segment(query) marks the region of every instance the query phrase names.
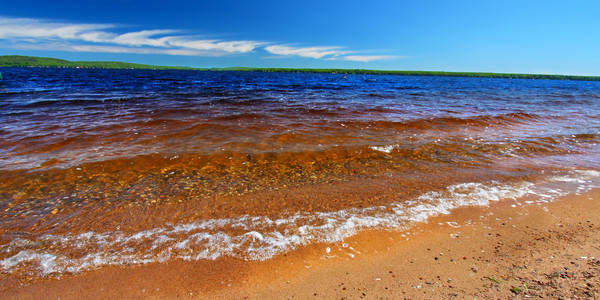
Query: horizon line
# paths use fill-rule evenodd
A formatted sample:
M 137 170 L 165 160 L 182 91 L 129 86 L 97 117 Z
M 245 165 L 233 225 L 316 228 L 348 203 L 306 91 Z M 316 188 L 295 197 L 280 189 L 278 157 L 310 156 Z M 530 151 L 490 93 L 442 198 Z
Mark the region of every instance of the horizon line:
M 480 77 L 475 75 L 489 75 L 481 77 L 504 77 L 512 75 L 520 76 L 553 77 L 568 77 L 568 79 L 586 78 L 596 80 L 600 80 L 600 75 L 583 75 L 563 74 L 541 73 L 520 73 L 480 71 L 454 71 L 432 70 L 410 70 L 388 69 L 372 69 L 350 68 L 323 68 L 301 67 L 245 67 L 241 66 L 219 67 L 199 67 L 149 64 L 128 62 L 124 61 L 96 60 L 74 61 L 51 57 L 44 57 L 20 55 L 0 55 L 0 59 L 10 57 L 24 59 L 36 59 L 60 61 L 72 64 L 82 63 L 89 64 L 125 64 L 130 66 L 121 67 L 61 65 L 33 62 L 29 65 L 22 61 L 20 65 L 3 65 L 0 60 L 0 67 L 55 67 L 76 68 L 74 67 L 87 68 L 126 69 L 128 68 L 149 69 L 161 68 L 175 70 L 206 70 L 235 71 L 260 71 L 275 72 L 298 71 L 309 72 L 330 73 L 338 71 L 348 71 L 363 72 L 363 74 L 377 74 L 374 72 L 380 72 L 384 75 L 411 75 L 402 73 L 425 73 L 413 75 L 443 76 L 447 75 L 451 76 Z M 545 79 L 543 78 L 531 78 L 534 79 Z M 499 76 L 488 76 L 490 75 L 501 75 Z

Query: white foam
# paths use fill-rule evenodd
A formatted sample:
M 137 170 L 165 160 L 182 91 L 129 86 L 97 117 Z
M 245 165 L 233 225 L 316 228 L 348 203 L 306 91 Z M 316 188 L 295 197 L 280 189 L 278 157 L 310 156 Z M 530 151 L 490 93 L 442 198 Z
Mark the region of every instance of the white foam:
M 212 219 L 151 229 L 129 234 L 118 231 L 101 233 L 89 232 L 77 235 L 45 235 L 35 239 L 17 238 L 0 247 L 0 266 L 6 273 L 21 269 L 37 271 L 41 275 L 70 272 L 74 273 L 103 266 L 138 264 L 164 261 L 177 258 L 186 260 L 215 259 L 226 256 L 249 260 L 266 260 L 278 254 L 309 243 L 322 242 L 338 242 L 367 228 L 382 228 L 396 230 L 406 230 L 417 222 L 423 222 L 432 216 L 449 213 L 454 208 L 466 206 L 485 206 L 494 201 L 525 198 L 523 202 L 532 204 L 548 202 L 571 192 L 599 187 L 600 173 L 595 171 L 575 171 L 568 175 L 554 177 L 539 183 L 523 182 L 511 185 L 492 181 L 484 183 L 463 183 L 450 186 L 444 190 L 427 192 L 416 198 L 383 206 L 344 209 L 336 212 L 298 213 L 275 220 L 259 216 L 245 216 L 229 219 Z
M 600 177 L 600 172 L 592 170 L 573 170 L 571 175 L 556 176 L 551 179 L 554 181 L 571 182 L 582 183 L 586 183 L 592 179 Z
M 384 146 L 370 146 L 371 149 L 377 151 L 388 153 L 392 153 L 390 152 L 397 146 L 393 145 L 386 145 Z

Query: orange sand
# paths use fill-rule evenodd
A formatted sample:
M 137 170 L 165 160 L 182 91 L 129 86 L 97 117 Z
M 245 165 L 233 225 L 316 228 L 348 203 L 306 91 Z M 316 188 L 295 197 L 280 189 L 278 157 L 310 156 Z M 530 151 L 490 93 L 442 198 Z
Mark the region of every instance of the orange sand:
M 232 259 L 193 262 L 179 261 L 128 267 L 108 267 L 73 276 L 39 280 L 23 285 L 27 278 L 14 278 L 4 273 L 0 283 L 0 299 L 88 299 L 145 298 L 282 299 L 378 299 L 423 298 L 447 299 L 456 298 L 511 298 L 534 297 L 599 299 L 600 295 L 600 190 L 595 190 L 582 195 L 567 197 L 550 204 L 512 207 L 509 201 L 494 204 L 486 208 L 460 208 L 447 215 L 437 217 L 406 232 L 367 231 L 340 243 L 312 245 L 274 258 L 264 262 L 248 262 Z

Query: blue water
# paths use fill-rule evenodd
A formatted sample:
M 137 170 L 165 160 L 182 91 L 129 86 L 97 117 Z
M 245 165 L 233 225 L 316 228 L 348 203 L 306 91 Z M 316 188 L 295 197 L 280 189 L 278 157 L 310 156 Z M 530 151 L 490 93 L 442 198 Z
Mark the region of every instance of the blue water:
M 597 187 L 600 167 L 600 82 L 481 78 L 289 73 L 25 68 L 3 68 L 0 86 L 0 266 L 6 272 L 44 275 L 77 272 L 106 265 L 123 265 L 179 259 L 215 259 L 226 255 L 246 259 L 266 259 L 304 244 L 337 241 L 366 228 L 408 229 L 412 224 L 465 205 L 483 205 L 508 199 L 521 203 L 539 203 Z
M 345 122 L 355 123 L 359 127 L 377 122 L 397 123 L 445 118 L 468 121 L 472 118 L 489 118 L 527 114 L 533 120 L 547 123 L 534 130 L 565 135 L 576 134 L 598 134 L 599 82 L 508 79 L 325 74 L 127 70 L 14 68 L 2 70 L 6 78 L 2 83 L 0 98 L 1 120 L 0 169 L 32 168 L 48 160 L 49 156 L 71 160 L 78 156 L 77 164 L 87 160 L 80 152 L 100 147 L 106 150 L 101 153 L 106 158 L 128 157 L 143 152 L 179 153 L 178 145 L 207 155 L 218 148 L 240 141 L 252 143 L 245 152 L 255 152 L 255 145 L 283 132 L 296 130 L 310 138 Z M 361 139 L 358 132 L 352 132 L 341 142 L 349 145 L 383 144 L 396 142 L 392 128 L 387 132 L 366 131 Z M 78 150 L 62 148 L 61 139 L 82 140 L 89 144 Z M 126 135 L 118 133 L 135 131 L 158 132 L 158 137 L 140 136 L 130 141 Z M 194 132 L 184 131 L 185 138 L 169 138 L 173 133 L 171 126 L 181 126 Z M 196 129 L 201 126 L 225 126 L 214 130 L 227 131 L 228 136 Z M 235 128 L 240 121 L 245 126 L 254 126 L 253 137 Z M 289 146 L 269 143 L 268 150 Z M 210 138 L 201 142 L 189 141 L 200 136 Z M 137 148 L 139 143 L 157 143 L 153 149 L 145 144 Z M 123 151 L 123 140 L 128 142 L 129 151 Z M 555 117 L 562 120 L 556 127 L 553 123 Z M 314 145 L 302 139 L 307 149 Z M 44 147 L 52 149 L 52 155 L 44 151 Z M 373 139 L 363 137 L 373 133 Z M 510 125 L 511 119 L 503 121 Z

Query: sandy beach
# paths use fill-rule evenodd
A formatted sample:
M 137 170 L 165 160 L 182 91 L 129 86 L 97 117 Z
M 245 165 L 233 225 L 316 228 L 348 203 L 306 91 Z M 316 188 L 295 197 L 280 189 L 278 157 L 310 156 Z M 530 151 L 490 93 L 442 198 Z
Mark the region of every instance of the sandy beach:
M 0 299 L 124 299 L 147 298 L 226 299 L 372 299 L 426 298 L 443 299 L 477 298 L 481 299 L 538 298 L 597 299 L 600 295 L 600 233 L 598 229 L 600 222 L 600 190 L 593 190 L 584 194 L 568 196 L 548 204 L 516 205 L 511 201 L 497 202 L 488 207 L 470 207 L 455 209 L 451 214 L 438 216 L 405 232 L 371 231 L 363 232 L 340 243 L 311 245 L 262 262 L 225 259 L 192 262 L 178 260 L 140 266 L 122 267 L 107 267 L 75 275 L 65 275 L 60 278 L 48 278 L 28 283 L 26 278 L 14 278 L 3 274 Z

